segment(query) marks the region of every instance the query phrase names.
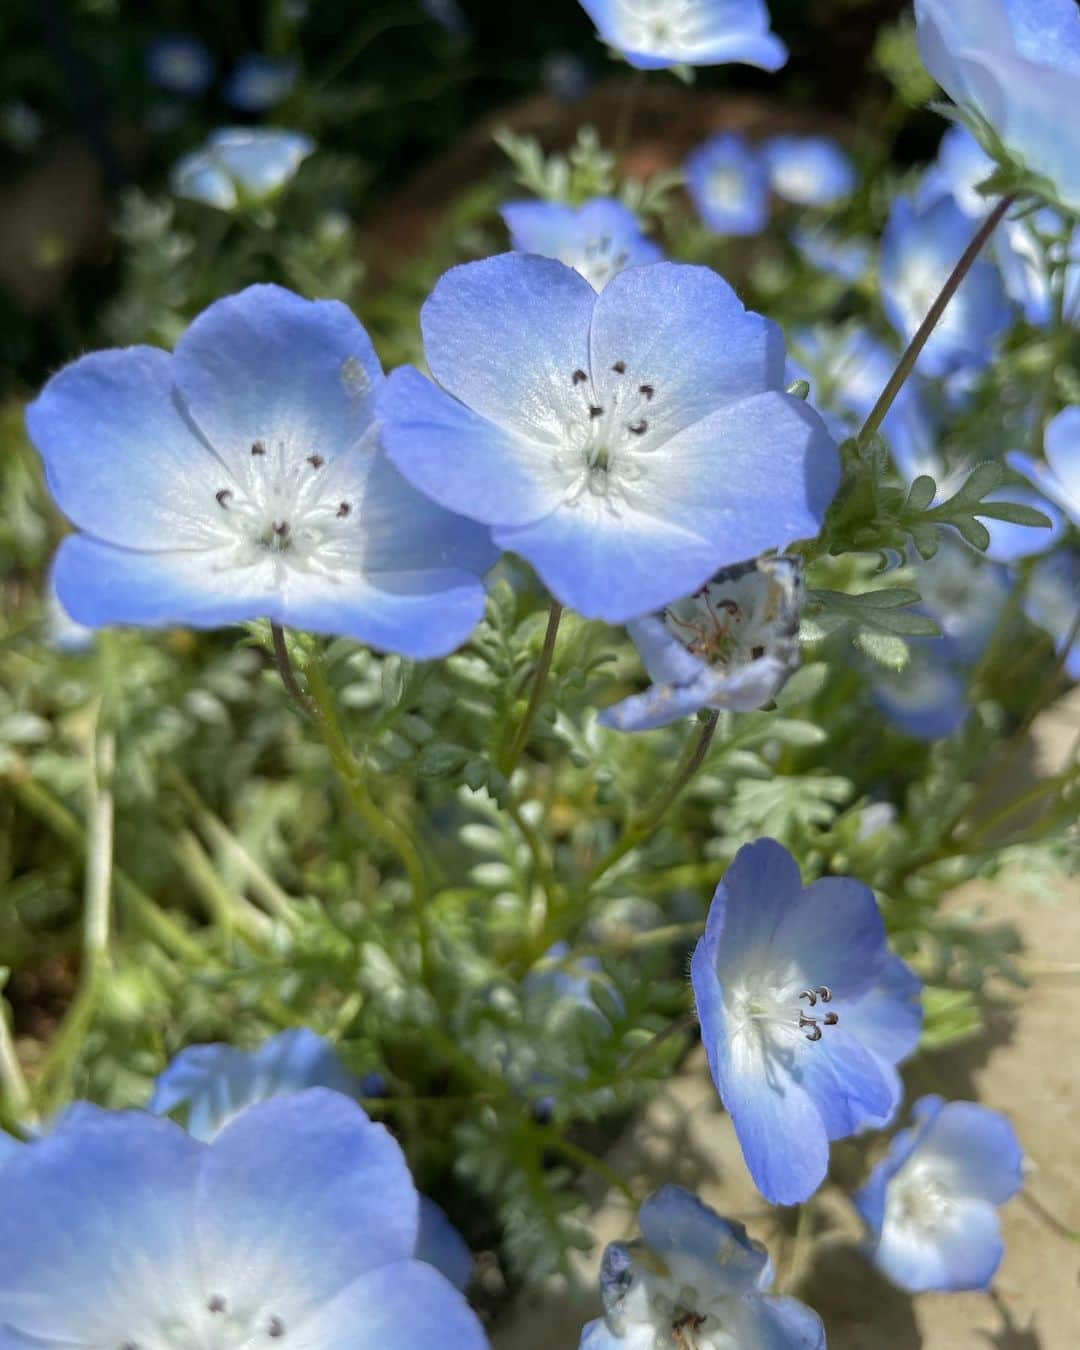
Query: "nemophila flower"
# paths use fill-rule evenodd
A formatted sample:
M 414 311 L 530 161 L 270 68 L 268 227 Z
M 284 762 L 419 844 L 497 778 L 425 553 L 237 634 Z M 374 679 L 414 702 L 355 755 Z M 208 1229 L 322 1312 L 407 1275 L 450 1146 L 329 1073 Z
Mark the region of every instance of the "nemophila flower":
M 763 151 L 772 190 L 784 200 L 802 206 L 823 207 L 832 205 L 850 196 L 856 185 L 855 167 L 845 151 L 832 138 L 783 135 L 772 138 L 764 144 Z
M 546 56 L 541 64 L 541 75 L 545 88 L 556 98 L 563 102 L 576 102 L 586 94 L 592 82 L 589 70 L 581 59 L 571 52 L 555 51 Z
M 877 981 L 867 994 L 851 1003 L 844 1013 L 844 1026 L 874 1058 L 879 1070 L 890 1086 L 891 1104 L 882 1116 L 867 1121 L 867 1128 L 882 1128 L 891 1123 L 903 1100 L 904 1090 L 897 1067 L 911 1056 L 918 1047 L 923 1028 L 922 980 L 900 956 L 889 953 Z M 859 829 L 859 839 L 864 840 L 895 822 L 896 812 L 890 803 L 877 803 L 863 811 Z
M 619 201 L 609 198 L 595 198 L 577 208 L 559 203 L 540 201 L 522 201 L 509 203 L 500 210 L 511 236 L 511 245 L 515 250 L 556 259 L 577 271 L 598 291 L 625 268 L 656 262 L 664 256 L 660 247 L 643 233 L 637 216 Z
M 173 354 L 147 346 L 89 354 L 58 372 L 27 411 L 27 426 L 42 456 L 53 497 L 79 531 L 62 543 L 53 573 L 59 598 L 75 620 L 95 628 L 112 624 L 219 626 L 262 617 L 307 630 L 344 635 L 418 658 L 443 655 L 461 643 L 483 613 L 483 588 L 478 578 L 495 557 L 485 530 L 440 509 L 411 488 L 379 450 L 374 404 L 382 373 L 369 337 L 348 309 L 334 301 L 308 301 L 278 287 L 256 286 L 213 304 L 191 324 Z
M 1007 457 L 1008 463 L 1032 482 L 1044 496 L 1061 507 L 1073 525 L 1080 527 L 1080 404 L 1065 409 L 1054 417 L 1047 426 L 1044 438 L 1045 462 L 1041 462 L 1022 452 L 1012 452 Z
M 20 1150 L 4 1167 L 0 1235 L 5 1257 L 0 1273 L 0 1325 L 6 1329 L 5 1344 L 99 1346 L 115 1350 L 184 1350 L 195 1345 L 237 1350 L 256 1345 L 375 1348 L 391 1344 L 404 1350 L 481 1350 L 487 1343 L 478 1321 L 456 1289 L 428 1264 L 415 1259 L 419 1201 L 400 1148 L 384 1128 L 371 1122 L 353 1101 L 322 1088 L 256 1105 L 232 1121 L 210 1144 L 199 1142 L 171 1121 L 138 1112 L 110 1113 L 83 1105 L 44 1139 Z
M 610 1244 L 604 1252 L 600 1280 L 605 1316 L 584 1327 L 579 1350 L 746 1350 L 825 1350 L 824 1326 L 815 1312 L 795 1299 L 767 1294 L 774 1273 L 764 1245 L 751 1239 L 742 1223 L 723 1218 L 683 1188 L 668 1184 L 644 1201 L 639 1216 L 641 1239 Z
M 912 1108 L 914 1126 L 897 1134 L 887 1157 L 876 1166 L 866 1185 L 853 1199 L 872 1234 L 874 1262 L 896 1286 L 911 1291 L 987 1289 L 1005 1253 L 997 1210 L 1023 1186 L 1023 1152 L 1011 1124 L 1004 1115 L 972 1102 L 952 1101 L 931 1094 L 920 1099 Z
M 1009 595 L 1010 587 L 1004 568 L 995 564 L 955 537 L 940 540 L 939 548 L 931 559 L 913 558 L 914 585 L 921 597 L 920 608 L 937 621 L 948 644 L 950 658 L 968 664 L 980 656 L 996 626 Z M 1030 533 L 1042 533 L 1031 528 Z
M 918 740 L 933 741 L 948 738 L 962 727 L 970 711 L 966 682 L 942 639 L 908 639 L 910 659 L 902 671 L 875 670 L 872 681 L 873 698 L 886 719 L 906 735 Z
M 653 684 L 645 693 L 629 697 L 600 715 L 599 722 L 623 731 L 646 730 L 667 724 L 708 707 L 744 712 L 759 708 L 770 702 L 799 664 L 798 632 L 803 599 L 802 564 L 798 557 L 763 558 L 723 570 L 701 590 L 654 615 L 633 621 L 627 626 Z
M 820 271 L 854 285 L 870 274 L 873 259 L 870 246 L 865 240 L 856 238 L 847 239 L 838 236 L 827 230 L 798 227 L 791 232 L 791 242 L 807 261 Z
M 1023 595 L 1023 606 L 1029 620 L 1049 634 L 1070 678 L 1080 681 L 1080 637 L 1077 632 L 1077 622 L 1080 615 L 1080 556 L 1073 549 L 1063 549 L 1041 558 L 1032 566 Z
M 887 978 L 888 949 L 884 926 L 871 889 L 854 879 L 826 877 L 804 889 L 796 862 L 785 848 L 769 838 L 742 847 L 715 892 L 704 935 L 694 952 L 691 973 L 704 1042 L 714 1082 L 730 1115 L 754 1183 L 770 1203 L 791 1204 L 805 1200 L 823 1181 L 828 1166 L 829 1142 L 886 1119 L 897 1105 L 895 1078 L 881 1067 L 896 1048 L 876 1030 L 893 1016 L 906 1028 L 910 1020 L 909 994 Z M 848 1025 L 849 1011 L 872 993 L 876 1002 L 861 1024 L 857 1013 Z
M 1016 220 L 1005 220 L 994 234 L 993 249 L 1008 296 L 1021 306 L 1028 322 L 1043 328 L 1053 321 L 1057 308 L 1056 296 L 1060 294 L 1061 312 L 1065 323 L 1075 322 L 1080 313 L 1080 226 L 1067 226 L 1061 216 L 1047 208 Z
M 229 212 L 240 206 L 260 205 L 276 195 L 295 175 L 301 164 L 315 149 L 314 143 L 302 133 L 272 129 L 224 128 L 213 132 L 204 145 L 182 157 L 171 171 L 171 185 L 176 195 Z
M 914 336 L 972 237 L 971 223 L 950 198 L 943 198 L 923 209 L 902 198 L 895 202 L 883 237 L 880 270 L 883 304 L 889 321 L 906 343 Z M 964 279 L 919 357 L 918 368 L 929 377 L 945 376 L 963 367 L 982 367 L 990 361 L 996 341 L 1011 324 L 1011 313 L 998 272 L 989 261 L 978 260 Z
M 655 69 L 681 65 L 693 66 L 744 63 L 775 72 L 787 62 L 787 48 L 770 30 L 770 18 L 765 0 L 581 0 L 582 6 L 596 25 L 600 39 L 620 51 L 632 67 Z
M 411 482 L 443 505 L 494 526 L 495 542 L 530 561 L 555 597 L 586 616 L 619 623 L 655 610 L 698 589 L 723 566 L 816 533 L 839 480 L 838 454 L 817 413 L 784 391 L 783 337 L 773 324 L 745 310 L 727 283 L 709 269 L 665 263 L 625 270 L 599 294 L 575 271 L 551 259 L 510 253 L 454 268 L 443 277 L 421 311 L 427 359 L 437 384 L 408 366 L 391 375 L 380 398 L 384 442 L 393 461 Z
M 769 184 L 762 158 L 742 135 L 724 134 L 711 137 L 690 154 L 686 163 L 687 186 L 698 212 L 707 226 L 719 235 L 755 235 L 763 230 L 769 219 Z
M 226 81 L 222 91 L 227 104 L 242 112 L 251 113 L 263 113 L 279 103 L 294 89 L 300 69 L 292 58 L 269 56 L 258 53 L 250 53 L 241 59 Z
M 193 1137 L 209 1143 L 239 1114 L 261 1102 L 313 1088 L 324 1088 L 354 1099 L 381 1096 L 387 1091 L 385 1081 L 376 1073 L 360 1077 L 349 1071 L 329 1042 L 304 1027 L 282 1032 L 251 1052 L 221 1043 L 195 1045 L 180 1052 L 157 1080 L 148 1111 L 177 1119 Z M 420 1196 L 416 1257 L 440 1270 L 457 1288 L 464 1289 L 471 1280 L 473 1259 L 464 1241 L 440 1207 L 425 1196 Z
M 147 76 L 152 83 L 168 93 L 182 97 L 196 98 L 208 88 L 214 73 L 214 61 L 206 45 L 194 34 L 174 33 L 159 36 L 152 41 L 147 50 L 146 59 Z
M 1080 103 L 1080 11 L 1073 0 L 915 0 L 918 48 L 928 71 L 959 106 L 992 152 L 998 148 L 1046 183 L 1046 190 L 1071 209 L 1080 211 L 1080 137 L 1074 120 L 1061 114 Z

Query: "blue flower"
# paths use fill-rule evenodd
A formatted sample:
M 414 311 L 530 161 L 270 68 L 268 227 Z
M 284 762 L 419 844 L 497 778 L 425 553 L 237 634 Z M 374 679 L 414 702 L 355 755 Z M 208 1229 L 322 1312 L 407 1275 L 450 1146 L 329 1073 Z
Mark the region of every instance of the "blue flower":
M 954 538 L 942 539 L 935 555 L 930 560 L 916 559 L 913 564 L 914 583 L 921 596 L 920 608 L 939 623 L 948 646 L 948 656 L 966 665 L 979 658 L 995 628 L 1009 595 L 1010 586 L 1004 569 L 987 560 L 981 553 Z M 1023 526 L 1033 535 L 1046 532 Z
M 589 71 L 584 62 L 571 52 L 557 51 L 547 54 L 541 65 L 541 74 L 544 86 L 560 102 L 576 102 L 588 92 L 592 81 Z
M 298 64 L 290 58 L 268 56 L 258 53 L 250 53 L 241 59 L 225 83 L 223 94 L 227 103 L 240 112 L 259 113 L 266 111 L 280 103 L 295 87 L 299 72 Z
M 436 22 L 451 36 L 459 38 L 467 37 L 471 30 L 469 21 L 457 0 L 421 0 L 421 7 L 425 14 Z
M 716 1088 L 730 1114 L 752 1178 L 769 1203 L 790 1204 L 805 1200 L 822 1183 L 828 1166 L 829 1142 L 889 1118 L 898 1103 L 898 1083 L 884 1068 L 894 1052 L 907 1053 L 911 1014 L 909 993 L 894 977 L 883 923 L 871 890 L 857 880 L 826 877 L 803 889 L 798 867 L 788 850 L 767 838 L 741 848 L 714 895 L 704 935 L 694 952 L 691 973 L 703 1038 Z M 894 1043 L 878 1031 L 892 1016 L 905 1030 Z M 848 1014 L 869 996 L 875 1001 L 862 1017 Z
M 832 205 L 850 196 L 856 185 L 855 167 L 845 151 L 831 138 L 782 135 L 767 141 L 763 150 L 773 192 L 786 201 L 803 206 L 823 207 Z
M 951 1291 L 988 1288 L 1004 1253 L 997 1210 L 1022 1187 L 1023 1153 L 1012 1126 L 1004 1115 L 966 1100 L 946 1103 L 939 1095 L 924 1096 L 912 1108 L 915 1126 L 896 1135 L 888 1155 L 873 1171 L 866 1185 L 853 1198 L 872 1234 L 874 1263 L 899 1287 L 912 1293 L 933 1290 Z
M 1080 404 L 1062 410 L 1047 426 L 1044 438 L 1045 464 L 1022 452 L 1012 452 L 1007 457 L 1008 463 L 1032 482 L 1044 496 L 1061 507 L 1073 525 L 1080 527 Z
M 928 206 L 945 196 L 951 196 L 964 214 L 973 220 L 981 220 L 989 214 L 993 201 L 977 189 L 994 174 L 995 164 L 973 135 L 964 126 L 954 125 L 945 132 L 940 143 L 936 160 L 924 177 L 917 195 L 918 205 Z
M 999 142 L 1006 154 L 1046 181 L 1049 188 L 1065 206 L 1080 212 L 1080 141 L 1075 120 L 1061 113 L 1080 104 L 1080 13 L 1074 0 L 915 0 L 918 45 L 925 66 L 968 118 L 991 152 Z
M 765 0 L 580 0 L 583 7 L 596 26 L 601 40 L 620 51 L 631 65 L 643 69 L 659 69 L 680 65 L 690 66 L 743 63 L 774 72 L 787 62 L 787 48 L 770 30 L 770 19 Z
M 93 630 L 75 621 L 66 610 L 57 595 L 54 582 L 50 579 L 45 604 L 45 625 L 47 642 L 58 651 L 69 654 L 74 654 L 86 651 L 93 647 L 96 635 Z
M 1049 634 L 1054 642 L 1056 651 L 1064 658 L 1064 668 L 1072 680 L 1080 680 L 1080 642 L 1075 629 L 1080 612 L 1080 556 L 1074 550 L 1066 549 L 1049 554 L 1035 563 L 1028 578 L 1023 600 L 1024 610 L 1030 620 Z
M 1062 217 L 1047 207 L 1020 219 L 1004 221 L 994 235 L 994 252 L 1008 296 L 1021 306 L 1029 323 L 1043 328 L 1052 322 L 1055 314 L 1055 290 L 1060 289 L 1062 310 L 1066 323 L 1074 323 L 1080 310 L 1080 226 L 1067 226 Z
M 745 310 L 727 283 L 709 269 L 664 263 L 622 271 L 597 295 L 581 276 L 557 261 L 512 253 L 454 268 L 442 278 L 421 312 L 427 358 L 437 385 L 409 367 L 393 372 L 380 398 L 384 442 L 391 459 L 411 482 L 443 505 L 494 526 L 495 542 L 530 561 L 555 597 L 588 617 L 619 623 L 655 610 L 698 589 L 723 566 L 817 533 L 840 476 L 837 451 L 815 411 L 785 392 L 783 337 L 773 324 Z
M 282 1032 L 251 1052 L 220 1043 L 195 1045 L 180 1052 L 159 1077 L 147 1109 L 154 1114 L 172 1115 L 197 1139 L 209 1143 L 238 1115 L 260 1102 L 314 1088 L 324 1088 L 355 1099 L 385 1095 L 386 1085 L 380 1074 L 371 1073 L 361 1078 L 348 1071 L 329 1042 L 304 1027 Z M 472 1257 L 464 1241 L 440 1207 L 425 1196 L 420 1196 L 419 1228 L 415 1256 L 436 1268 L 459 1289 L 466 1289 L 472 1275 Z
M 643 233 L 636 215 L 616 199 L 596 197 L 577 208 L 562 204 L 542 201 L 522 201 L 509 203 L 500 210 L 515 250 L 556 259 L 582 274 L 598 292 L 624 268 L 657 262 L 664 257 L 661 248 Z
M 225 211 L 231 211 L 240 206 L 260 205 L 276 195 L 295 175 L 301 164 L 315 149 L 314 143 L 306 136 L 295 132 L 271 129 L 225 128 L 213 132 L 204 145 L 182 157 L 171 171 L 171 185 L 176 195 Z
M 970 710 L 965 681 L 953 662 L 948 661 L 948 650 L 939 639 L 909 639 L 910 660 L 901 672 L 876 671 L 873 683 L 874 699 L 888 720 L 901 731 L 912 738 L 928 742 L 948 738 L 963 726 Z
M 865 240 L 856 238 L 845 239 L 825 230 L 815 230 L 799 227 L 791 232 L 791 241 L 795 248 L 817 269 L 851 284 L 856 284 L 869 275 L 872 264 L 872 255 L 870 246 Z
M 214 73 L 214 61 L 205 44 L 196 36 L 185 33 L 164 34 L 154 39 L 148 47 L 146 58 L 147 76 L 153 84 L 171 94 L 182 97 L 196 98 L 208 88 Z
M 221 1344 L 288 1342 L 291 1329 L 311 1345 L 394 1346 L 404 1350 L 483 1350 L 487 1343 L 479 1323 L 458 1291 L 429 1265 L 415 1259 L 419 1201 L 400 1148 L 383 1127 L 372 1123 L 355 1103 L 331 1091 L 314 1089 L 252 1107 L 230 1123 L 210 1145 L 196 1140 L 171 1121 L 136 1112 L 112 1113 L 83 1105 L 43 1140 L 19 1151 L 4 1167 L 0 1238 L 6 1256 L 0 1274 L 0 1323 L 22 1344 L 102 1345 Z
M 711 230 L 720 235 L 756 235 L 765 228 L 769 216 L 769 191 L 768 178 L 761 158 L 750 146 L 745 137 L 737 134 L 714 135 L 691 153 L 686 163 L 688 190 L 702 219 Z
M 625 731 L 638 731 L 666 725 L 708 707 L 748 712 L 768 704 L 800 663 L 798 633 L 803 595 L 801 560 L 796 557 L 763 558 L 723 570 L 703 589 L 654 615 L 633 621 L 627 626 L 653 684 L 645 693 L 632 696 L 600 714 L 600 723 Z
M 890 322 L 906 343 L 913 337 L 971 239 L 972 224 L 949 197 L 921 208 L 902 198 L 895 201 L 883 238 L 880 272 L 884 309 Z M 919 358 L 918 369 L 930 377 L 944 376 L 964 367 L 983 367 L 991 360 L 996 340 L 1009 328 L 1012 316 L 998 273 L 990 261 L 977 260 L 950 303 Z
M 772 1282 L 772 1265 L 763 1244 L 751 1239 L 742 1223 L 723 1218 L 682 1187 L 666 1185 L 642 1203 L 639 1220 L 642 1236 L 637 1241 L 611 1243 L 604 1252 L 600 1281 L 605 1316 L 584 1327 L 579 1350 L 651 1350 L 655 1347 L 694 1347 L 698 1350 L 720 1350 L 724 1347 L 766 1347 L 770 1350 L 825 1350 L 825 1332 L 818 1314 L 793 1298 L 772 1296 L 764 1292 Z
M 76 621 L 96 628 L 112 624 L 219 626 L 262 617 L 312 631 L 344 635 L 417 658 L 444 655 L 462 642 L 483 613 L 483 591 L 478 577 L 495 557 L 485 531 L 436 507 L 409 487 L 380 451 L 373 404 L 382 375 L 371 341 L 350 311 L 336 301 L 308 301 L 274 286 L 256 286 L 211 305 L 188 329 L 173 354 L 147 346 L 89 354 L 58 372 L 27 411 L 27 428 L 43 457 L 52 496 L 80 532 L 62 542 L 54 572 L 58 596 Z

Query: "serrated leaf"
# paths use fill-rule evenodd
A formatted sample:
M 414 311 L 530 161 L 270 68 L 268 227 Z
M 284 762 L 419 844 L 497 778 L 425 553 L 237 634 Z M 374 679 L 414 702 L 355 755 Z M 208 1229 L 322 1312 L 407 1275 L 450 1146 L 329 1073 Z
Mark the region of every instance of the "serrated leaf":
M 423 749 L 417 762 L 417 770 L 423 776 L 432 778 L 445 776 L 458 771 L 472 758 L 472 753 L 465 747 L 447 742 L 432 742 Z

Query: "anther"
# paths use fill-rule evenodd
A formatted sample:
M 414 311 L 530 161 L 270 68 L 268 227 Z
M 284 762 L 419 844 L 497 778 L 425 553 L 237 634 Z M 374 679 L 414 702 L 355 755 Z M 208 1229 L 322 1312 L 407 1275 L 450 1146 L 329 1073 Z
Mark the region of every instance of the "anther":
M 756 661 L 762 657 L 765 653 L 765 646 L 756 646 L 751 649 L 751 658 Z
M 324 465 L 325 461 L 324 457 L 316 453 L 309 456 L 306 461 L 316 470 L 320 468 Z
M 804 1029 L 807 1039 L 812 1042 L 816 1042 L 822 1040 L 822 1029 L 816 1018 L 808 1018 L 800 1013 L 798 1024 L 799 1029 Z
M 831 1002 L 832 996 L 831 989 L 827 986 L 819 986 L 816 991 L 820 997 L 822 1001 L 826 1003 Z
M 834 1011 L 830 1011 L 824 1015 L 823 1021 L 826 1026 L 833 1026 L 838 1024 L 839 1020 L 839 1015 Z
M 816 991 L 809 989 L 802 991 L 799 995 L 799 999 L 805 999 L 811 1007 L 815 1006 L 817 1002 L 817 995 Z
M 275 1315 L 270 1318 L 267 1327 L 267 1335 L 271 1338 L 277 1339 L 285 1336 L 285 1325 L 283 1321 L 280 1317 Z
M 348 502 L 342 501 L 339 505 L 336 514 L 337 518 L 345 518 L 351 513 L 351 507 Z
M 573 371 L 572 380 L 574 386 L 585 382 L 588 378 L 586 372 L 580 368 Z
M 628 425 L 628 430 L 635 435 L 643 435 L 648 429 L 648 423 L 643 419 L 635 423 Z
M 653 386 L 649 384 L 643 384 L 639 386 L 639 391 L 647 400 L 651 400 L 655 394 L 655 390 Z
M 207 1310 L 212 1313 L 225 1313 L 227 1310 L 227 1303 L 225 1298 L 220 1295 L 213 1295 L 208 1301 L 207 1306 Z
M 258 440 L 251 445 L 251 456 L 264 456 L 266 453 L 266 448 L 263 442 Z
M 589 410 L 590 418 L 594 420 L 602 415 L 604 411 L 603 407 L 595 405 L 590 405 Z
M 221 508 L 227 508 L 228 501 L 232 498 L 233 494 L 231 490 L 224 488 L 215 493 L 215 498 Z
M 274 522 L 272 526 L 274 533 L 280 538 L 285 539 L 290 534 L 290 526 L 286 520 L 281 522 Z
M 627 368 L 625 361 L 620 360 L 613 363 L 612 370 L 618 374 L 623 374 L 626 372 Z

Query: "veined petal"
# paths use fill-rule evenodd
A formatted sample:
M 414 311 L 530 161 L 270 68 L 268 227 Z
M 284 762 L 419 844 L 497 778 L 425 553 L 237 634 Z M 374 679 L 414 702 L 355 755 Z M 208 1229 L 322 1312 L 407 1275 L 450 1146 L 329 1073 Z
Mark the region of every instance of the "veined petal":
M 813 883 L 787 911 L 776 928 L 770 948 L 770 958 L 777 967 L 791 967 L 795 983 L 804 981 L 810 989 L 825 983 L 836 998 L 849 999 L 868 991 L 879 978 L 888 955 L 885 927 L 870 887 L 854 879 L 828 876 Z
M 821 1114 L 829 1140 L 840 1139 L 855 1133 L 865 1126 L 886 1119 L 895 1106 L 893 1085 L 876 1057 L 847 1030 L 844 1007 L 839 1007 L 839 1024 L 828 1028 L 821 1040 L 798 1047 L 791 1066 L 792 1074 L 813 1100 Z

